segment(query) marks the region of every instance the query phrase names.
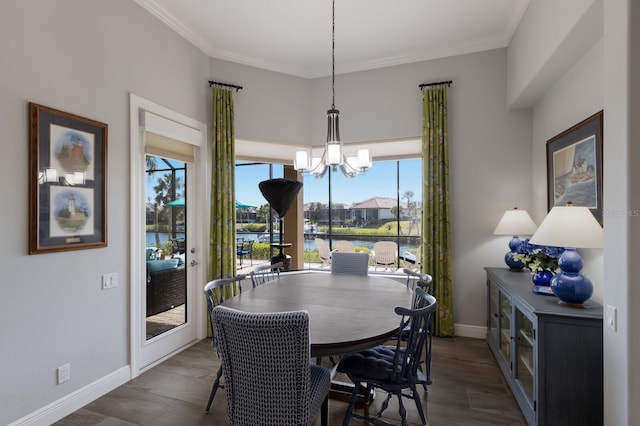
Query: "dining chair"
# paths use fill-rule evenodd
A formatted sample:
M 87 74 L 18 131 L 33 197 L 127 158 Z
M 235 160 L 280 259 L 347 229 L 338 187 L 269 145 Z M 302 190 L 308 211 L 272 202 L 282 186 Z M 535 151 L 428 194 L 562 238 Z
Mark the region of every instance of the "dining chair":
M 324 239 L 316 238 L 315 241 L 318 251 L 321 262 L 322 262 L 321 267 L 329 266 L 331 262 L 331 256 L 329 248 L 326 243 Z
M 433 295 L 432 288 L 432 284 L 433 280 L 431 275 L 418 272 L 408 268 L 404 268 L 403 272 L 407 275 L 406 286 L 412 290 L 416 288 L 420 288 L 429 294 Z M 422 383 L 426 392 L 427 385 L 431 384 L 430 372 L 431 360 L 431 352 L 433 325 L 434 317 L 432 317 L 432 323 L 429 328 L 427 337 L 425 340 L 425 367 L 426 383 Z M 406 331 L 404 330 L 399 335 L 403 341 L 406 337 Z M 414 300 L 413 305 L 415 306 L 417 299 L 415 291 L 414 293 Z
M 376 271 L 378 266 L 384 267 L 385 271 L 388 268 L 396 266 L 396 259 L 398 248 L 397 243 L 390 241 L 379 241 L 374 243 L 373 249 L 374 253 L 374 259 L 375 269 Z
M 257 313 L 240 311 L 218 305 L 213 312 L 219 339 L 219 345 L 224 368 L 229 424 L 236 426 L 268 426 L 309 425 L 321 410 L 321 425 L 326 426 L 328 421 L 328 395 L 330 388 L 330 373 L 327 368 L 310 364 L 309 313 L 305 311 L 296 311 L 269 313 Z
M 408 289 L 414 290 L 418 286 L 422 288 L 428 293 L 432 294 L 431 288 L 432 282 L 432 275 L 422 273 L 409 268 L 404 268 L 402 272 L 406 274 L 406 284 Z
M 209 282 L 205 285 L 204 290 L 209 318 L 209 323 L 212 345 L 217 357 L 220 358 L 219 351 L 219 347 L 215 324 L 212 314 L 215 307 L 224 302 L 224 293 L 221 289 L 228 285 L 233 285 L 237 284 L 240 292 L 242 290 L 242 286 L 241 282 L 247 277 L 243 274 L 240 274 L 235 277 L 218 279 Z M 220 382 L 223 371 L 222 364 L 217 371 L 212 387 L 206 408 L 206 412 L 209 412 L 218 387 L 224 387 Z
M 355 247 L 351 241 L 345 240 L 337 240 L 336 243 L 336 251 L 343 252 L 355 252 Z
M 332 254 L 331 269 L 331 273 L 336 274 L 345 274 L 368 275 L 369 265 L 369 254 L 365 252 L 350 252 L 334 251 Z
M 395 345 L 391 346 L 380 345 L 357 353 L 344 356 L 338 364 L 337 371 L 346 374 L 355 385 L 349 400 L 349 404 L 344 417 L 343 426 L 347 426 L 352 418 L 364 420 L 373 424 L 391 424 L 381 418 L 383 413 L 387 408 L 390 400 L 394 395 L 398 398 L 399 410 L 403 425 L 407 425 L 406 412 L 402 401 L 403 397 L 411 398 L 415 403 L 423 425 L 427 424 L 420 397 L 416 386 L 427 382 L 426 376 L 420 367 L 420 361 L 427 337 L 432 315 L 436 310 L 437 300 L 419 287 L 415 289 L 416 295 L 416 303 L 412 308 L 398 307 L 394 309 L 395 313 L 400 316 L 400 330 L 407 322 L 409 326 L 406 340 L 397 339 Z M 375 417 L 367 415 L 360 415 L 354 412 L 355 405 L 359 390 L 364 382 L 367 386 L 368 394 L 374 389 L 378 388 L 388 393 Z
M 253 289 L 275 279 L 279 278 L 280 269 L 284 266 L 282 261 L 272 264 L 267 264 L 258 266 L 253 269 L 249 274 L 251 278 Z

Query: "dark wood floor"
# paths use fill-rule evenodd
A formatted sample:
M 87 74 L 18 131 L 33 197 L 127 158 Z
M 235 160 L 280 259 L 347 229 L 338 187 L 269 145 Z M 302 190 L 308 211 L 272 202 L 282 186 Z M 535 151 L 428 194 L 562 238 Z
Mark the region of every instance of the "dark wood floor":
M 219 365 L 208 340 L 204 340 L 56 423 L 57 426 L 101 425 L 105 426 L 134 425 L 227 425 L 225 391 L 219 389 L 210 414 L 204 412 L 214 375 Z M 434 338 L 432 370 L 433 383 L 426 394 L 420 389 L 429 424 L 433 426 L 527 425 L 484 340 L 458 338 Z M 341 424 L 347 400 L 339 395 L 332 395 L 330 402 L 330 424 Z M 411 426 L 420 424 L 419 416 L 412 401 L 404 400 Z M 384 414 L 387 419 L 398 419 L 396 398 Z M 360 405 L 356 408 L 361 412 L 366 409 L 373 412 L 383 399 L 380 391 L 371 407 Z M 350 425 L 364 424 L 353 420 Z M 316 419 L 316 426 L 321 422 Z

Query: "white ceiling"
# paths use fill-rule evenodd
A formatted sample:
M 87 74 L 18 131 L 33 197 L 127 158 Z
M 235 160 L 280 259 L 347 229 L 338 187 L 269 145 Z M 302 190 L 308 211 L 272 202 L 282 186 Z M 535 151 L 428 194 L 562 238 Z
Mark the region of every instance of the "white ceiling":
M 498 48 L 506 47 L 530 0 L 337 0 L 335 7 L 335 40 L 336 74 L 359 71 Z M 211 57 L 308 78 L 331 75 L 331 24 L 332 2 L 327 0 L 133 0 Z

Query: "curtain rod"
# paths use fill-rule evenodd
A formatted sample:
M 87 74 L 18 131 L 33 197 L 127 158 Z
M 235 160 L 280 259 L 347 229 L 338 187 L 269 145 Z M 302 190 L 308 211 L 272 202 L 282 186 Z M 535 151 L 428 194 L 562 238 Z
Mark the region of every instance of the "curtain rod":
M 243 87 L 241 86 L 231 84 L 209 80 L 209 86 L 211 87 L 214 85 L 222 86 L 224 87 L 228 87 L 236 90 L 236 92 L 243 89 Z
M 447 85 L 449 88 L 451 85 L 452 81 L 450 80 L 446 81 L 443 81 L 431 83 L 427 83 L 421 84 L 419 86 L 420 89 L 423 89 L 425 87 L 441 85 Z

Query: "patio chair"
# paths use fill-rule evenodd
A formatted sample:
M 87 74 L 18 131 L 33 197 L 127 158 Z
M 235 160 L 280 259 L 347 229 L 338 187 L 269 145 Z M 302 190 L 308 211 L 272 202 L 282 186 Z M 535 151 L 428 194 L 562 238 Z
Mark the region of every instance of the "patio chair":
M 337 273 L 363 275 L 368 275 L 369 263 L 369 254 L 365 252 L 349 252 L 335 251 L 332 253 L 331 266 L 331 273 Z
M 378 241 L 373 245 L 375 270 L 377 270 L 378 266 L 384 267 L 384 269 L 396 267 L 396 259 L 398 248 L 397 243 L 390 241 Z
M 421 267 L 421 247 L 419 246 L 417 250 L 415 255 L 409 252 L 404 252 L 404 254 L 399 257 L 401 261 L 402 267 L 409 268 L 414 270 L 419 271 Z
M 326 243 L 324 239 L 316 238 L 315 240 L 318 250 L 319 256 L 322 262 L 321 267 L 329 266 L 331 262 L 331 256 L 329 248 Z
M 328 421 L 328 395 L 330 388 L 330 373 L 327 368 L 310 364 L 309 315 L 307 311 L 295 311 L 271 313 L 254 313 L 235 310 L 224 306 L 217 306 L 213 311 L 219 338 L 221 354 L 224 368 L 229 424 L 237 426 L 271 425 L 275 426 L 308 425 L 313 421 L 318 411 L 321 411 L 321 424 L 326 426 Z
M 216 332 L 215 324 L 213 316 L 213 309 L 220 304 L 224 302 L 224 293 L 221 291 L 223 287 L 237 283 L 240 291 L 242 290 L 241 280 L 246 279 L 246 275 L 240 274 L 235 277 L 219 279 L 208 282 L 204 288 L 205 295 L 209 317 L 209 323 L 212 345 L 218 358 L 220 357 L 219 352 L 219 343 Z M 225 387 L 219 383 L 223 372 L 222 364 L 216 374 L 212 387 L 206 408 L 206 412 L 209 412 L 218 387 Z
M 254 241 L 252 240 L 248 240 L 246 241 L 242 240 L 241 242 L 237 242 L 236 253 L 240 261 L 240 268 L 244 267 L 243 266 L 243 259 L 245 256 L 249 256 L 250 262 L 251 267 L 252 265 L 252 252 Z
M 350 398 L 343 422 L 344 426 L 348 425 L 352 417 L 378 425 L 384 425 L 389 424 L 380 417 L 387 408 L 389 401 L 394 395 L 398 398 L 399 410 L 403 425 L 407 425 L 406 412 L 402 401 L 403 397 L 412 398 L 415 403 L 423 425 L 427 424 L 420 397 L 416 388 L 417 384 L 424 384 L 427 380 L 425 375 L 419 367 L 422 353 L 427 338 L 432 315 L 436 308 L 436 299 L 419 288 L 416 288 L 417 302 L 413 308 L 396 307 L 394 312 L 400 316 L 400 328 L 408 324 L 407 338 L 403 340 L 397 339 L 394 346 L 386 346 L 382 345 L 353 354 L 344 356 L 340 361 L 337 367 L 338 372 L 346 374 L 353 382 L 355 386 Z M 354 409 L 359 389 L 363 383 L 367 383 L 367 396 L 373 389 L 378 388 L 388 393 L 375 417 L 355 413 Z
M 336 251 L 343 252 L 355 252 L 355 248 L 352 242 L 347 240 L 340 240 L 336 241 Z
M 253 269 L 249 274 L 251 278 L 253 289 L 266 283 L 279 278 L 279 272 L 283 265 L 283 261 L 272 264 L 267 264 L 258 266 Z

